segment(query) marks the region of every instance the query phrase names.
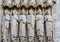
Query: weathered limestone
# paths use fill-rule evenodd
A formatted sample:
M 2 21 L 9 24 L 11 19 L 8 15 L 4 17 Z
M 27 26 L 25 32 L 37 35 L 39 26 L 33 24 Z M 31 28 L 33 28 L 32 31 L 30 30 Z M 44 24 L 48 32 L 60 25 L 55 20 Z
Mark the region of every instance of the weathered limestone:
M 27 24 L 28 34 L 29 42 L 34 42 L 34 31 L 35 27 L 34 29 L 35 21 L 35 16 L 33 15 L 34 13 L 32 8 L 30 8 L 30 9 L 27 16 Z
M 60 8 L 60 0 L 56 0 L 56 4 L 53 8 L 53 12 L 54 22 L 54 42 L 60 42 L 60 10 L 59 12 Z
M 28 0 L 28 6 L 32 6 L 35 7 L 36 5 L 36 1 L 34 0 Z
M 45 16 L 49 19 L 47 20 L 46 21 L 46 28 L 48 39 L 49 40 L 52 42 L 53 34 L 52 35 L 53 31 L 53 24 L 52 20 L 53 22 L 52 17 L 51 15 L 47 15 Z M 47 27 L 47 25 L 48 25 L 48 26 Z
M 48 42 L 46 41 L 51 42 L 53 42 L 53 32 L 54 34 L 53 29 L 54 29 L 53 24 L 54 20 L 53 22 L 52 11 L 52 9 L 54 5 L 56 2 L 56 0 L 0 0 L 0 42 L 3 42 L 1 41 L 6 42 Z M 55 34 L 55 38 L 58 39 L 60 38 L 58 38 L 60 34 L 59 31 L 59 26 L 58 28 L 57 26 L 58 30 L 57 28 L 55 32 L 56 33 L 58 34 Z M 1 10 L 2 7 L 4 11 L 5 12 L 1 13 L 2 11 L 1 12 L 2 8 Z M 47 12 L 45 15 L 45 10 Z M 54 41 L 57 42 L 58 42 L 58 40 Z M 57 24 L 59 23 L 58 21 Z M 47 39 L 48 36 L 48 41 Z M 10 11 L 11 9 L 11 13 Z M 36 13 L 37 11 L 37 15 Z M 58 20 L 59 22 L 59 19 Z
M 48 7 L 47 11 L 47 15 L 52 15 L 52 8 L 50 7 Z
M 52 6 L 53 4 L 52 0 L 47 0 L 47 6 L 50 6 L 48 5 Z
M 18 38 L 18 12 L 16 8 L 15 9 L 14 7 L 13 12 L 11 19 L 11 32 L 12 36 L 11 34 L 12 40 L 14 42 L 18 42 L 19 41 Z
M 2 0 L 0 0 L 0 42 L 2 41 L 2 17 L 3 13 L 2 4 Z
M 3 10 L 2 6 L 1 5 L 2 5 L 1 1 L 3 0 L 0 0 L 0 38 L 0 42 L 2 41 L 2 22 Z
M 19 34 L 20 42 L 27 42 L 26 39 L 26 12 L 25 8 L 22 8 L 21 12 L 20 10 L 19 19 L 19 24 L 20 22 L 19 27 Z
M 56 3 L 57 0 L 53 0 L 53 3 Z
M 3 2 L 3 6 L 7 6 L 12 7 L 12 0 L 2 0 Z
M 44 40 L 44 20 L 41 9 L 39 8 L 38 7 L 36 18 L 36 27 L 37 37 L 39 38 L 39 42 L 43 42 Z
M 48 40 L 48 42 L 53 42 L 53 21 L 54 23 L 53 18 L 51 12 L 52 12 L 50 7 L 49 9 L 48 7 L 48 11 L 47 15 L 45 15 L 46 27 L 47 34 Z
M 14 6 L 20 7 L 20 0 L 13 0 L 13 6 L 16 5 Z
M 27 6 L 25 7 L 29 6 L 26 4 L 28 4 L 28 0 L 21 0 L 21 6 Z
M 4 26 L 3 31 L 4 29 L 3 34 L 3 42 L 9 42 L 9 37 L 10 33 L 9 29 L 11 28 L 9 28 L 10 24 L 10 16 L 11 12 L 7 9 L 5 10 L 4 11 L 4 25 L 3 23 Z
M 43 5 L 43 1 L 41 0 L 36 0 L 37 7 L 39 5 Z
M 42 1 L 46 3 L 48 1 L 49 0 L 44 0 Z

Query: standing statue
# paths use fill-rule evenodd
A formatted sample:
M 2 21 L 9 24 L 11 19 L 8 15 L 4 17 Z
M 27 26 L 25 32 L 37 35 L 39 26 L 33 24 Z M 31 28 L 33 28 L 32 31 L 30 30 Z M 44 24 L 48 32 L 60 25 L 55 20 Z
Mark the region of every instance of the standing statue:
M 19 41 L 18 38 L 18 12 L 16 8 L 15 9 L 14 7 L 13 12 L 11 19 L 11 32 L 12 36 L 11 34 L 12 38 L 12 41 L 14 42 L 18 42 Z
M 3 34 L 3 42 L 9 42 L 9 41 L 10 29 L 9 31 L 10 27 L 9 28 L 10 24 L 10 16 L 11 12 L 7 9 L 5 10 L 4 11 L 4 27 L 3 31 L 4 29 Z
M 35 16 L 33 15 L 34 13 L 33 9 L 31 7 L 30 9 L 27 16 L 27 26 L 28 34 L 29 42 L 34 42 L 34 34 L 35 26 L 34 28 L 35 22 Z
M 26 39 L 26 12 L 25 8 L 22 8 L 21 13 L 19 15 L 19 23 L 20 21 L 19 28 L 19 32 L 20 42 L 27 42 Z
M 54 30 L 53 25 L 53 21 L 52 12 L 49 8 L 48 10 L 49 10 L 46 16 L 45 17 L 46 25 L 46 29 L 48 40 L 48 42 L 53 42 L 53 28 Z
M 44 42 L 44 19 L 42 14 L 42 10 L 39 8 L 38 7 L 36 18 L 36 28 L 37 36 L 39 39 L 38 38 L 39 42 Z
M 52 42 L 53 34 L 53 19 L 51 15 L 46 15 L 46 29 L 47 33 L 48 41 Z

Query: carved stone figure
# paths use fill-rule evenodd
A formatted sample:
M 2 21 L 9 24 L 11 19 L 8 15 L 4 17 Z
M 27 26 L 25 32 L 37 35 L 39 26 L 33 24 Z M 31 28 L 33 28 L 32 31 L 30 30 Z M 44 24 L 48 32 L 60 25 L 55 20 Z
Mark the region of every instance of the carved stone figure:
M 7 6 L 12 7 L 12 0 L 3 0 L 3 6 Z
M 52 15 L 52 8 L 50 7 L 48 7 L 47 12 L 49 15 Z
M 51 15 L 47 15 L 45 16 L 46 24 L 46 29 L 47 33 L 48 41 L 52 42 L 53 36 L 53 17 Z
M 30 9 L 28 14 L 27 17 L 27 26 L 28 32 L 29 42 L 34 42 L 34 31 L 35 27 L 34 29 L 35 21 L 35 16 L 32 14 L 34 14 L 33 9 Z
M 12 41 L 14 42 L 18 42 L 18 12 L 16 8 L 15 10 L 14 8 L 13 13 L 11 20 L 11 35 L 12 33 L 11 37 L 12 35 Z
M 27 42 L 26 39 L 26 10 L 23 8 L 21 11 L 20 15 L 19 16 L 19 23 L 20 21 L 19 29 L 19 33 L 20 41 L 23 42 Z
M 11 28 L 9 28 L 10 24 L 10 16 L 11 12 L 7 9 L 5 10 L 4 11 L 4 15 L 5 13 L 4 18 L 4 26 L 3 37 L 3 42 L 9 42 L 9 37 L 10 33 L 9 29 Z
M 44 20 L 41 9 L 39 9 L 37 10 L 36 21 L 36 29 L 37 35 L 39 39 L 39 41 L 43 42 L 44 38 Z

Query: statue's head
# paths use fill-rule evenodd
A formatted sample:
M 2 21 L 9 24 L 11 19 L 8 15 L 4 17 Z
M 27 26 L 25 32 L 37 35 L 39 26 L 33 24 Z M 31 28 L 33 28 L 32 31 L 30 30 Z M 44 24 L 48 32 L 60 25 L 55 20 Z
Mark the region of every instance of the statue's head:
M 42 15 L 42 11 L 39 7 L 38 11 L 39 15 Z
M 29 15 L 33 15 L 34 14 L 34 10 L 31 6 L 31 8 L 29 8 Z
M 47 10 L 48 15 L 52 15 L 52 8 L 50 6 Z
M 26 15 L 26 10 L 24 6 L 22 9 L 21 7 L 20 14 L 21 15 Z
M 4 10 L 5 12 L 5 14 L 10 14 L 10 13 L 9 9 Z
M 18 11 L 15 7 L 13 10 L 13 14 L 18 15 Z
M 22 15 L 26 15 L 26 9 L 24 7 L 21 11 Z

